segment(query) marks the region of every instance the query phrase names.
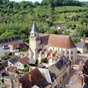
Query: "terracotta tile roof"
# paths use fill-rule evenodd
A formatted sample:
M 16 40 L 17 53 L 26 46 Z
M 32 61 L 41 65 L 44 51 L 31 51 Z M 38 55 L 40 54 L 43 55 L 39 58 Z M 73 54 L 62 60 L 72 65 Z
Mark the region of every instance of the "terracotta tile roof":
M 26 64 L 29 62 L 29 58 L 27 56 L 25 57 L 24 57 L 21 59 L 20 60 L 21 63 L 25 65 Z
M 38 88 L 41 88 L 41 86 L 44 88 L 48 85 L 48 83 L 45 78 L 37 68 L 35 68 L 35 69 L 31 71 L 19 79 L 20 83 L 22 83 L 22 88 L 32 88 L 32 86 L 36 85 L 40 87 Z M 31 76 L 31 81 L 29 78 L 29 73 Z
M 71 41 L 71 37 L 67 35 L 62 35 L 48 34 L 40 34 L 41 44 L 44 45 L 52 46 L 56 47 L 67 48 L 75 48 L 75 46 L 72 40 Z
M 27 43 L 23 42 L 16 42 L 13 44 L 14 43 L 7 45 L 10 47 L 11 44 L 13 47 L 13 49 L 22 48 L 28 49 L 29 47 Z
M 7 69 L 8 71 L 15 72 L 17 71 L 17 67 L 11 66 L 10 65 Z

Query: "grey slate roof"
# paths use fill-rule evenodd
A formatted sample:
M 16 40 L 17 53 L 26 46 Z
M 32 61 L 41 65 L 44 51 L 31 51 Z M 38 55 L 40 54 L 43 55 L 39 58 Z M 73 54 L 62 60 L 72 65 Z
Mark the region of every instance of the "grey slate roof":
M 36 22 L 34 22 L 32 28 L 32 29 L 30 33 L 38 33 L 38 28 L 37 30 Z
M 49 69 L 52 74 L 53 72 L 54 79 L 56 75 L 57 77 L 60 73 L 60 71 L 65 65 L 70 64 L 70 62 L 65 56 L 61 56 L 57 62 L 53 65 L 47 68 Z
M 16 56 L 9 59 L 9 61 L 13 64 L 14 64 L 19 61 L 19 57 Z
M 0 62 L 0 71 L 4 70 L 4 68 Z
M 13 37 L 8 38 L 0 39 L 0 44 L 5 43 L 7 43 L 19 40 L 22 39 L 18 36 Z
M 8 66 L 8 61 L 6 60 L 4 61 L 2 61 L 1 64 L 2 64 L 4 68 Z
M 45 78 L 41 79 L 43 80 L 39 80 L 41 81 L 37 84 L 36 85 L 40 88 L 44 88 L 49 84 Z
M 69 61 L 65 56 L 61 56 L 55 65 L 58 69 L 60 69 L 65 65 L 69 63 Z

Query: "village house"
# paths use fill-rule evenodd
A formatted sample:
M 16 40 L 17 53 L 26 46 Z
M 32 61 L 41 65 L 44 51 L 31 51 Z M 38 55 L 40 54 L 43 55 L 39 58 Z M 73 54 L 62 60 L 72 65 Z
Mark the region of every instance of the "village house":
M 19 45 L 19 43 L 23 43 L 23 40 L 19 36 L 10 37 L 10 38 L 4 38 L 4 39 L 0 39 L 0 56 L 3 56 L 9 54 L 10 52 L 16 51 L 13 49 L 16 48 L 15 46 L 16 46 L 16 44 Z M 14 45 L 14 48 L 13 47 L 12 45 Z M 14 45 L 15 44 L 15 45 Z
M 61 87 L 61 85 L 66 78 L 68 75 L 69 77 L 69 75 L 71 71 L 71 64 L 70 60 L 68 60 L 65 56 L 61 56 L 60 59 L 59 57 L 55 64 L 52 65 L 47 68 L 51 71 L 50 72 L 56 75 L 56 80 L 59 87 Z
M 22 88 L 52 88 L 51 83 L 48 82 L 45 77 L 44 74 L 41 73 L 38 69 L 39 68 L 36 68 L 30 71 L 25 75 L 19 79 L 19 82 L 22 84 Z M 35 75 L 35 73 L 36 73 L 36 74 Z
M 23 48 L 23 50 L 27 50 L 28 49 L 28 45 L 24 42 L 22 41 L 20 42 L 16 42 L 13 44 L 8 44 L 8 46 L 10 50 L 10 52 L 14 52 L 21 51 Z
M 23 58 L 19 57 L 16 56 L 11 58 L 8 60 L 8 66 L 14 66 L 18 68 L 16 69 L 24 69 L 24 66 L 29 63 L 29 58 L 27 56 L 21 57 Z
M 13 66 L 9 66 L 7 67 L 8 75 L 13 75 L 13 76 L 17 75 L 18 69 L 17 71 L 17 67 Z
M 18 82 L 20 81 L 18 80 L 20 76 L 16 75 L 18 76 L 5 76 L 3 77 L 4 79 L 5 88 L 22 88 L 22 84 Z
M 56 63 L 52 65 L 47 68 L 41 68 L 31 67 L 29 68 L 29 72 L 27 74 L 20 78 L 20 81 L 22 85 L 22 88 L 56 88 L 61 87 L 61 85 L 66 77 L 68 76 L 71 71 L 71 64 L 70 60 L 68 60 L 65 56 L 61 56 L 56 62 Z
M 13 75 L 4 76 L 3 78 L 4 80 L 4 84 L 7 86 L 4 88 L 53 88 L 50 86 L 52 86 L 50 82 L 51 82 L 51 78 L 49 72 L 49 70 L 47 69 L 42 69 L 39 70 L 38 68 L 35 68 L 33 69 L 24 75 L 22 76 L 17 74 Z M 13 71 L 13 72 L 17 70 L 16 68 L 13 70 L 11 69 L 15 67 L 12 66 L 8 68 L 9 71 Z M 40 70 L 42 71 L 43 73 L 40 72 Z M 48 74 L 49 75 L 46 74 L 47 72 Z M 48 77 L 47 79 L 45 78 Z
M 0 46 L 11 44 L 13 44 L 17 42 L 23 42 L 23 41 L 19 36 L 16 36 L 8 38 L 0 39 Z
M 88 38 L 83 38 L 85 39 L 81 39 L 81 42 L 76 43 L 77 51 L 80 53 L 88 53 Z
M 51 84 L 52 88 L 54 88 L 58 87 L 58 84 L 56 80 L 56 75 L 53 73 L 47 68 L 39 68 L 41 67 L 37 68 L 42 74 L 45 78 L 47 81 L 47 82 Z M 31 70 L 35 69 L 37 67 L 30 67 Z M 29 69 L 29 71 L 30 71 L 30 70 Z
M 39 64 L 41 61 L 41 59 L 45 58 L 50 59 L 57 59 L 59 55 L 59 53 L 63 51 L 65 56 L 71 61 L 71 64 L 75 64 L 75 63 L 77 59 L 77 50 L 74 44 L 71 39 L 71 37 L 67 35 L 63 35 L 49 34 L 40 34 L 38 31 L 37 26 L 36 28 L 36 24 L 34 21 L 32 29 L 30 33 L 29 46 L 29 56 L 32 61 L 34 60 L 35 62 L 37 59 Z

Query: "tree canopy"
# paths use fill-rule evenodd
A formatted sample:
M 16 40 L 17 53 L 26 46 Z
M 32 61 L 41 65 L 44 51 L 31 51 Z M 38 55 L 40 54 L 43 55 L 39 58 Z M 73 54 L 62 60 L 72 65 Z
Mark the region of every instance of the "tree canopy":
M 41 3 L 37 2 L 31 2 L 27 1 L 17 2 L 6 0 L 0 0 L 0 38 L 4 38 L 6 37 L 18 35 L 24 39 L 24 40 L 28 40 L 29 34 L 33 21 L 36 21 L 40 32 L 45 33 L 43 32 L 50 33 L 61 34 L 61 33 L 65 34 L 69 34 L 71 32 L 67 31 L 62 32 L 61 30 L 57 30 L 58 25 L 60 27 L 66 26 L 68 29 L 72 29 L 77 30 L 77 28 L 83 29 L 87 29 L 88 31 L 88 3 L 80 2 L 76 0 L 42 0 L 42 2 Z M 54 30 L 53 31 L 52 27 L 55 26 Z M 81 32 L 83 33 L 85 32 Z M 84 34 L 80 34 L 82 35 Z

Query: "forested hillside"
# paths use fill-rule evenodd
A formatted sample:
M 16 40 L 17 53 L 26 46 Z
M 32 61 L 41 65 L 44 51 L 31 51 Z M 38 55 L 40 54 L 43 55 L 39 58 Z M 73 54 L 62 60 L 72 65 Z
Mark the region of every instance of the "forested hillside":
M 74 30 L 73 34 L 76 33 L 80 35 L 81 36 L 88 36 L 88 2 L 80 2 L 76 0 L 43 0 L 42 3 L 35 2 L 35 3 L 30 2 L 26 1 L 25 1 L 18 3 L 13 1 L 5 0 L 0 0 L 0 38 L 10 37 L 11 36 L 20 35 L 26 41 L 28 40 L 29 32 L 30 32 L 33 21 L 36 21 L 40 32 L 52 33 L 63 34 L 67 34 L 71 32 L 67 30 L 63 31 L 59 30 L 51 30 L 51 27 L 55 26 L 55 29 L 58 26 L 64 26 L 68 28 L 69 29 Z

